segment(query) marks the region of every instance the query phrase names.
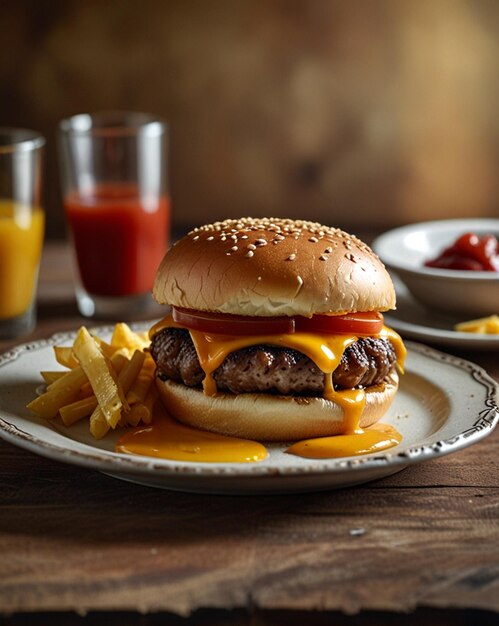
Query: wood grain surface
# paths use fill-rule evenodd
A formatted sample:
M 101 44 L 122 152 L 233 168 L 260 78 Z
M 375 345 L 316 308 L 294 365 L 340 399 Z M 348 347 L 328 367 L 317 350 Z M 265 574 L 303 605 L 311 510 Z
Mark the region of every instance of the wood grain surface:
M 0 117 L 3 125 L 38 129 L 47 139 L 45 181 L 48 233 L 62 237 L 65 232 L 60 190 L 56 132 L 60 119 L 81 111 L 129 110 L 149 112 L 168 120 L 171 131 L 171 181 L 174 204 L 173 220 L 177 227 L 247 214 L 304 216 L 354 229 L 388 227 L 413 221 L 456 217 L 498 217 L 499 127 L 497 117 L 499 62 L 499 3 L 492 0 L 379 0 L 375 2 L 284 0 L 151 0 L 61 1 L 3 0 L 0 37 L 8 53 L 0 64 Z
M 335 623 L 344 624 L 340 614 L 360 613 L 359 624 L 393 623 L 386 616 L 410 612 L 417 621 L 404 617 L 405 624 L 491 623 L 499 608 L 499 432 L 484 441 L 450 456 L 409 468 L 394 476 L 352 489 L 297 495 L 233 497 L 176 493 L 126 483 L 92 471 L 50 461 L 0 441 L 0 610 L 7 624 L 18 624 L 40 612 L 54 612 L 60 617 L 99 610 L 109 624 L 117 623 L 121 615 L 161 612 L 191 618 L 191 624 L 244 623 L 247 615 L 257 615 L 251 623 L 303 623 L 319 623 L 317 615 L 335 616 Z M 40 290 L 41 320 L 34 336 L 45 336 L 56 330 L 77 327 L 81 322 L 72 300 L 68 270 L 61 261 L 67 252 L 63 246 L 50 246 L 44 259 Z M 498 379 L 497 354 L 475 353 L 463 355 L 485 366 Z

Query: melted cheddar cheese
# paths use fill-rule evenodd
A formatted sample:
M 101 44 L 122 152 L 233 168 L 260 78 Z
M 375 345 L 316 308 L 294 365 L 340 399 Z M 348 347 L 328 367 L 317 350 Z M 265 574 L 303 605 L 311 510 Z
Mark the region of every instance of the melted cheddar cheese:
M 250 463 L 264 460 L 268 455 L 267 449 L 261 444 L 257 442 L 233 437 L 229 437 L 189 427 L 173 419 L 160 403 L 155 403 L 153 418 L 151 425 L 142 425 L 128 431 L 120 438 L 115 447 L 116 452 L 137 455 L 180 461 L 214 463 Z

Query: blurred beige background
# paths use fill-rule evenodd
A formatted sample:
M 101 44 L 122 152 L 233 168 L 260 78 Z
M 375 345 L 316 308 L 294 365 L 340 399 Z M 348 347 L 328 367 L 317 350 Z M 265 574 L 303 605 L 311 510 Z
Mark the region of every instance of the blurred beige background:
M 72 114 L 107 109 L 134 109 L 155 113 L 169 120 L 171 131 L 170 176 L 174 224 L 177 230 L 208 220 L 241 215 L 272 215 L 310 218 L 356 230 L 379 229 L 415 220 L 467 216 L 499 216 L 499 126 L 497 108 L 499 85 L 499 3 L 495 0 L 106 0 L 3 0 L 0 4 L 0 28 L 3 53 L 0 57 L 0 124 L 30 127 L 41 131 L 49 138 L 45 190 L 49 237 L 64 236 L 64 220 L 60 201 L 55 140 L 58 119 Z

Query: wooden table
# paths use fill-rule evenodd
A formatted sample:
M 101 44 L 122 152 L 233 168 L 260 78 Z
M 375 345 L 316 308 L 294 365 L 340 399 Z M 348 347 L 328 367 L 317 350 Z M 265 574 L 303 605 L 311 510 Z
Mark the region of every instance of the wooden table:
M 354 623 L 362 625 L 387 624 L 499 624 L 499 432 L 484 441 L 458 453 L 410 468 L 394 476 L 355 488 L 302 495 L 234 497 L 195 495 L 158 490 L 122 482 L 92 471 L 50 461 L 0 441 L 0 602 L 1 624 L 13 625 L 38 623 L 73 624 L 76 610 L 81 616 L 76 623 L 147 624 L 174 623 L 212 624 L 351 624 L 350 614 L 358 613 Z M 71 272 L 66 245 L 49 243 L 45 249 L 39 287 L 39 325 L 31 338 L 45 337 L 56 331 L 76 328 L 84 321 L 78 315 L 72 293 Z M 494 378 L 499 379 L 498 354 L 475 352 L 461 355 L 482 365 Z M 0 341 L 0 352 L 14 344 Z M 351 532 L 359 527 L 365 534 Z

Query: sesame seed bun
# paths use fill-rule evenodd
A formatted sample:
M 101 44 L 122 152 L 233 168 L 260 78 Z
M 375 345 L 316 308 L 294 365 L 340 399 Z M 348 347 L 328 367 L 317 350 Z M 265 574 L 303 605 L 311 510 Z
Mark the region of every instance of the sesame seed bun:
M 382 263 L 368 246 L 355 237 L 340 230 L 311 222 L 268 218 L 243 218 L 236 220 L 228 220 L 196 228 L 174 245 L 165 256 L 158 270 L 152 294 L 159 303 L 190 309 L 248 316 L 263 316 L 300 315 L 309 317 L 315 314 L 379 311 L 395 308 L 395 293 L 391 279 Z
M 216 396 L 207 396 L 200 390 L 169 380 L 163 381 L 158 378 L 156 381 L 161 399 L 173 417 L 187 425 L 224 435 L 266 441 L 289 441 L 340 434 L 345 432 L 343 409 L 337 403 L 319 397 L 309 398 L 249 393 L 237 395 L 218 392 Z M 398 386 L 398 375 L 394 368 L 384 383 L 366 389 L 366 405 L 361 416 L 360 427 L 365 428 L 377 422 L 386 412 L 394 399 Z

